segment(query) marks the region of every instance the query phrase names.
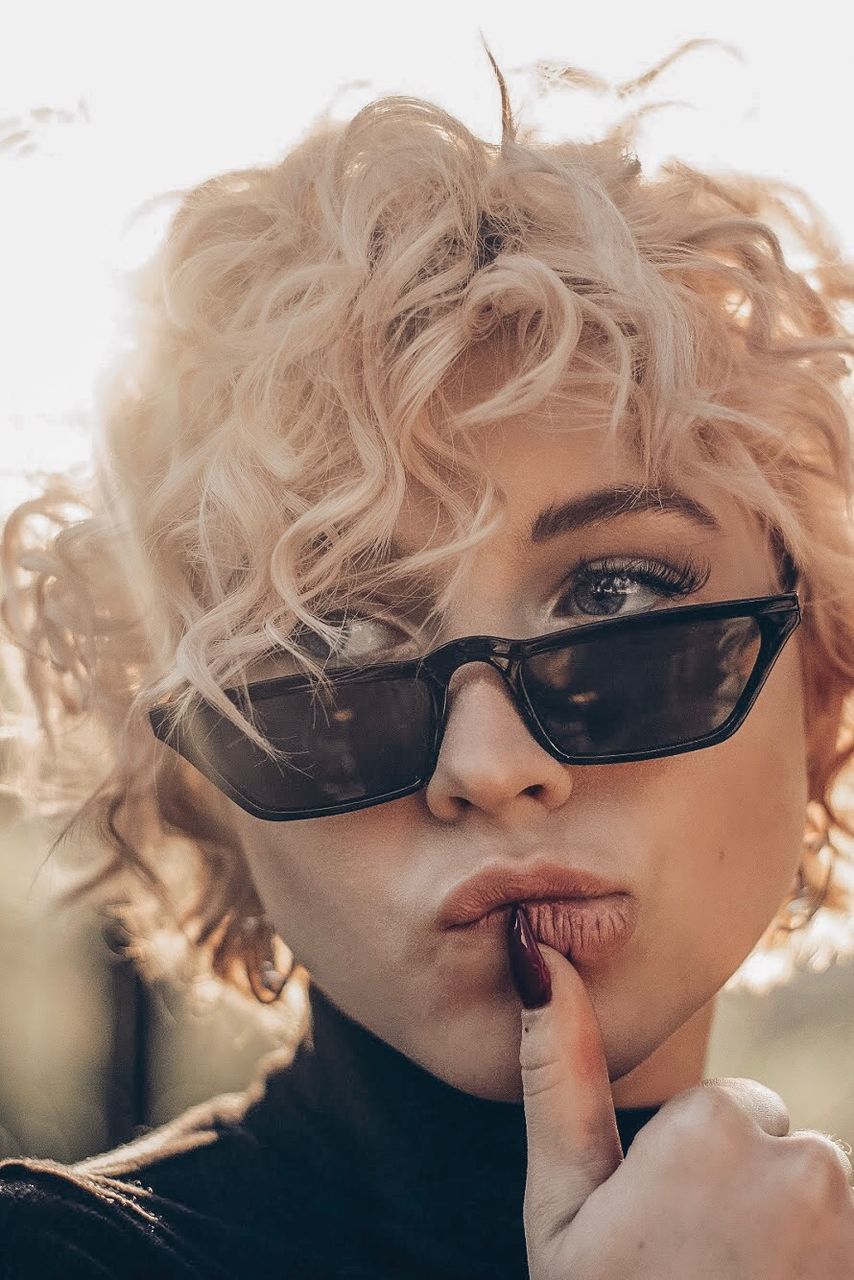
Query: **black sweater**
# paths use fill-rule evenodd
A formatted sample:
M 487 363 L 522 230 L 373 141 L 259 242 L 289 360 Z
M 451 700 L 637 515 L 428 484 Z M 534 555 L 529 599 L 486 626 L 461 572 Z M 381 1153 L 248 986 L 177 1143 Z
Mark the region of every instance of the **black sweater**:
M 527 1160 L 523 1105 L 473 1098 L 431 1075 L 339 1011 L 315 986 L 310 987 L 313 1033 L 287 1065 L 277 1056 L 265 1060 L 265 1074 L 244 1093 L 222 1095 L 114 1151 L 68 1166 L 50 1160 L 14 1159 L 0 1162 L 0 1277 L 4 1280 L 214 1280 L 360 1278 L 406 1280 L 527 1280 L 522 1210 Z M 623 1150 L 658 1107 L 617 1110 Z

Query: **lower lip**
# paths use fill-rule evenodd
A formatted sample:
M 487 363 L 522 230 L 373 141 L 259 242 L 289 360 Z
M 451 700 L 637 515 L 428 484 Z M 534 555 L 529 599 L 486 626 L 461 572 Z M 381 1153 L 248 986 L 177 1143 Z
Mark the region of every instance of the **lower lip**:
M 573 962 L 587 964 L 610 957 L 626 944 L 635 930 L 638 914 L 638 901 L 628 894 L 613 894 L 594 898 L 527 902 L 523 904 L 538 941 L 554 948 Z M 512 907 L 506 906 L 488 913 L 466 928 L 476 931 L 503 928 L 506 934 Z

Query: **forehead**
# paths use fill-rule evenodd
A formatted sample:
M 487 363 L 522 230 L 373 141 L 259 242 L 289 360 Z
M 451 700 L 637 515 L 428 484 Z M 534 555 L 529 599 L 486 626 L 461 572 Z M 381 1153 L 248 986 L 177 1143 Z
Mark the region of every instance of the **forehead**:
M 614 534 L 637 533 L 640 540 L 653 529 L 677 545 L 685 545 L 739 562 L 762 561 L 770 568 L 774 562 L 763 523 L 722 486 L 684 476 L 672 476 L 657 489 L 646 488 L 640 461 L 631 448 L 631 435 L 607 432 L 607 407 L 595 412 L 575 407 L 570 395 L 560 394 L 541 402 L 534 411 L 487 422 L 468 433 L 467 440 L 477 456 L 479 478 L 487 477 L 503 496 L 504 519 L 494 534 L 461 556 L 472 571 L 486 566 L 495 571 L 500 560 L 509 579 L 594 538 L 597 545 Z M 450 520 L 438 498 L 410 478 L 404 504 L 396 524 L 392 549 L 394 557 L 405 556 L 445 542 L 454 535 Z M 483 349 L 470 357 L 445 392 L 450 406 L 464 408 L 488 400 L 501 383 L 502 355 Z
M 680 477 L 652 489 L 645 485 L 641 466 L 625 444 L 608 438 L 601 426 L 571 420 L 570 415 L 545 428 L 540 417 L 514 418 L 483 428 L 476 441 L 479 477 L 488 478 L 504 498 L 504 520 L 496 536 L 521 553 L 567 534 L 583 535 L 588 529 L 630 517 L 638 519 L 645 515 L 676 516 L 706 540 L 713 536 L 743 533 L 755 542 L 761 531 L 758 520 L 717 487 Z M 435 495 L 411 481 L 395 531 L 394 546 L 396 554 L 407 554 L 437 543 L 452 532 Z
M 478 478 L 487 479 L 505 496 L 506 536 L 524 546 L 539 514 L 573 496 L 608 486 L 640 486 L 640 469 L 625 452 L 607 448 L 600 428 L 564 422 L 557 430 L 544 429 L 540 421 L 519 416 L 481 428 L 471 442 L 478 460 Z M 439 499 L 416 481 L 410 479 L 401 513 L 395 528 L 395 548 L 404 554 L 426 547 L 450 534 L 450 523 L 444 516 Z

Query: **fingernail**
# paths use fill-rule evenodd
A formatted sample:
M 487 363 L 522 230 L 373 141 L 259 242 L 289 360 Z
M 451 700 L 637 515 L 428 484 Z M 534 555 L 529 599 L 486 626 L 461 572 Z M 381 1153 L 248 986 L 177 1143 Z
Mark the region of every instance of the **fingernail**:
M 551 975 L 540 950 L 524 906 L 516 905 L 510 915 L 509 952 L 511 974 L 515 988 L 524 1006 L 529 1009 L 541 1007 L 549 1003 L 551 998 Z
M 262 963 L 261 972 L 261 982 L 263 986 L 277 996 L 281 993 L 286 981 L 286 975 L 276 968 L 274 964 L 268 960 Z

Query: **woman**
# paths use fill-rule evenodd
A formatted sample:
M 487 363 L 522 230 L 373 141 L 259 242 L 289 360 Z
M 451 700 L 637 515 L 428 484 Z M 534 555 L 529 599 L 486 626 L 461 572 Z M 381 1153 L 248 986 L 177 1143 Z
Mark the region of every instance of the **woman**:
M 96 831 L 112 860 L 97 876 L 143 944 L 172 920 L 199 969 L 305 1012 L 307 1036 L 247 1093 L 215 1099 L 125 1147 L 72 1166 L 27 1159 L 0 1164 L 7 1276 L 529 1276 L 544 1280 L 679 1276 L 835 1280 L 854 1275 L 854 1222 L 848 1158 L 825 1134 L 790 1131 L 785 1101 L 758 1081 L 702 1079 L 716 994 L 753 952 L 787 953 L 816 909 L 851 930 L 850 820 L 836 795 L 854 750 L 850 400 L 843 391 L 852 344 L 841 317 L 854 277 L 819 227 L 799 221 L 770 182 L 713 178 L 676 163 L 648 181 L 631 151 L 632 121 L 596 142 L 548 145 L 518 131 L 496 63 L 503 108 L 502 145 L 487 145 L 437 106 L 408 97 L 376 100 L 345 126 L 325 122 L 276 165 L 218 176 L 186 194 L 159 255 L 139 277 L 136 343 L 108 383 L 89 517 L 71 519 L 72 488 L 57 484 L 6 522 L 4 616 L 61 770 L 94 758 L 92 790 L 72 829 Z M 817 255 L 812 282 L 785 262 L 774 221 Z M 33 511 L 62 526 L 43 546 L 26 533 Z

